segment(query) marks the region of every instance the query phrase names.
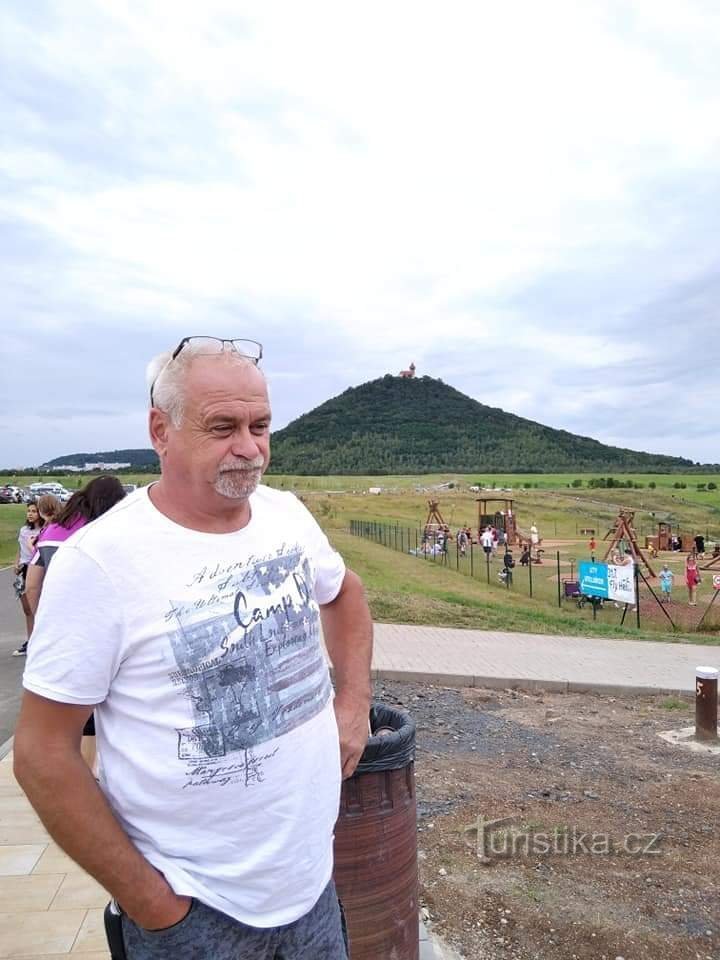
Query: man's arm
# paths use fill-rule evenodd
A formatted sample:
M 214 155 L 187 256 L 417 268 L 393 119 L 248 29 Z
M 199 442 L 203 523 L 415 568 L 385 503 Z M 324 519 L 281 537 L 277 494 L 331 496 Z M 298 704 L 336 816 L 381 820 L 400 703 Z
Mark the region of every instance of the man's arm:
M 333 601 L 320 607 L 325 644 L 335 673 L 335 709 L 340 736 L 342 773 L 344 778 L 351 776 L 359 761 L 368 739 L 368 725 L 371 696 L 372 620 L 360 577 L 347 569 L 340 591 Z
M 50 834 L 62 849 L 99 882 L 115 898 L 130 917 L 145 929 L 159 929 L 173 925 L 185 916 L 191 902 L 189 898 L 176 896 L 163 876 L 138 851 L 121 827 L 81 755 L 80 748 L 83 726 L 94 708 L 55 702 L 25 691 L 14 740 L 14 771 L 17 779 Z

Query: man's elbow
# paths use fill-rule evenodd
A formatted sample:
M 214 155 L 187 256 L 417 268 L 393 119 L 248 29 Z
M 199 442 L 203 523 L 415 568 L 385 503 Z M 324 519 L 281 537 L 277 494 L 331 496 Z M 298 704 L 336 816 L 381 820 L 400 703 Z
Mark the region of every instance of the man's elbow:
M 27 792 L 27 788 L 33 778 L 33 760 L 37 760 L 41 750 L 33 749 L 31 736 L 21 719 L 18 723 L 13 740 L 13 773 L 19 785 Z

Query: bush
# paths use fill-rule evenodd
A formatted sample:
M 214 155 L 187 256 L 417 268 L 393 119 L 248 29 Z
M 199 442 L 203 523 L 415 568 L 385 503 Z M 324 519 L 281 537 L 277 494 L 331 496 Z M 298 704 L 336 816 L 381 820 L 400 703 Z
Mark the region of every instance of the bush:
M 711 481 L 707 484 L 707 488 L 709 491 L 713 491 L 717 489 L 717 485 L 716 483 Z
M 583 483 L 583 480 L 579 478 L 572 480 L 572 487 L 574 488 L 578 488 L 582 487 Z
M 648 487 L 653 490 L 656 489 L 656 483 L 655 481 L 651 481 L 648 483 Z

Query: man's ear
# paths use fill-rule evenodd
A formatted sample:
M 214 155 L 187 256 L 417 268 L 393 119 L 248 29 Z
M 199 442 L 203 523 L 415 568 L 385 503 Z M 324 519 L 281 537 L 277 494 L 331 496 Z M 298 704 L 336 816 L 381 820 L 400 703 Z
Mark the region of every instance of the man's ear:
M 170 426 L 170 421 L 168 415 L 164 412 L 156 408 L 151 408 L 149 415 L 149 434 L 153 447 L 160 458 L 162 459 L 167 450 Z

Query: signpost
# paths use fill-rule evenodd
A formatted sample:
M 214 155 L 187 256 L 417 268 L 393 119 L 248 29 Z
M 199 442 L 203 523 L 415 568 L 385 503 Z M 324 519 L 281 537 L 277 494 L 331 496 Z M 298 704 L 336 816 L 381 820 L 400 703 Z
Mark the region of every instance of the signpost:
M 596 608 L 600 600 L 612 600 L 618 603 L 637 606 L 637 579 L 635 575 L 635 564 L 617 565 L 587 561 L 581 561 L 578 565 L 578 576 L 580 593 L 591 599 L 593 607 L 593 617 L 596 618 Z

